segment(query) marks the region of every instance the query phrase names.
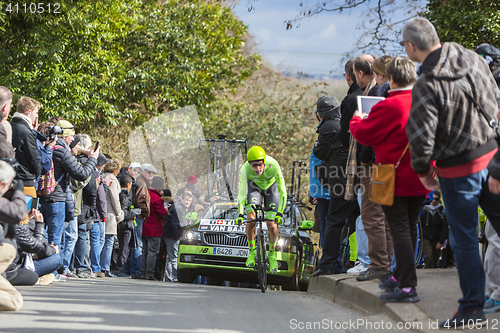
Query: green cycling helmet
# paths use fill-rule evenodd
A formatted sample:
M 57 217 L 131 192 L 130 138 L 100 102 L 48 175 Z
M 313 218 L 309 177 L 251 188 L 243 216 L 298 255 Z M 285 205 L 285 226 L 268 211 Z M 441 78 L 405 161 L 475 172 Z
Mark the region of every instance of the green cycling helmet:
M 259 146 L 254 146 L 250 148 L 247 153 L 247 159 L 250 163 L 250 161 L 263 160 L 265 164 L 266 160 L 266 154 L 263 148 Z

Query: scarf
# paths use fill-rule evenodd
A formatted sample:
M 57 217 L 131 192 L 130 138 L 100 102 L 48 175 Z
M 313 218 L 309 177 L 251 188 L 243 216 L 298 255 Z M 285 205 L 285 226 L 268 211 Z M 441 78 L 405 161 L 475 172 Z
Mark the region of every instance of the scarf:
M 31 118 L 25 114 L 19 113 L 20 112 L 15 112 L 13 116 L 13 118 L 20 118 L 27 122 L 31 130 L 32 128 L 33 130 L 32 122 Z

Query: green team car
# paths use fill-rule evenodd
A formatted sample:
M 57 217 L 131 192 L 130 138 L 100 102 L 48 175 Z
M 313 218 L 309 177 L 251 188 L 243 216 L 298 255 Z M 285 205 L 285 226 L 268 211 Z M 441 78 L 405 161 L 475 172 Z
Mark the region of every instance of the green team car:
M 253 268 L 247 268 L 245 264 L 249 250 L 244 226 L 237 226 L 234 221 L 238 216 L 237 202 L 214 202 L 202 215 L 198 222 L 184 231 L 180 241 L 178 256 L 178 282 L 192 283 L 198 275 L 208 276 L 208 284 L 221 285 L 224 280 L 228 281 L 257 283 L 257 271 Z M 312 228 L 313 222 L 306 220 L 305 214 L 297 204 L 289 201 L 283 215 L 283 223 L 278 225 L 279 237 L 276 246 L 277 257 L 279 268 L 276 274 L 268 274 L 268 284 L 281 285 L 283 290 L 306 290 L 317 261 L 318 251 L 317 246 L 306 231 Z M 268 229 L 264 223 L 264 229 Z

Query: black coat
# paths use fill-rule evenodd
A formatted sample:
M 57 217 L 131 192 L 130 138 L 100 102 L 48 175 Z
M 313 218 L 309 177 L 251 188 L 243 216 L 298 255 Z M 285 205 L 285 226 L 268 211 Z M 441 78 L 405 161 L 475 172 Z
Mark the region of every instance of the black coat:
M 422 225 L 423 233 L 423 237 L 433 242 L 438 242 L 442 244 L 448 237 L 448 225 L 446 220 L 443 206 L 438 207 L 437 209 L 431 210 L 429 205 L 427 205 L 422 208 L 420 216 L 420 221 Z
M 330 197 L 343 197 L 343 186 L 345 186 L 346 180 L 346 174 L 345 172 L 349 146 L 345 146 L 341 143 L 339 135 L 341 127 L 340 122 L 340 108 L 338 108 L 333 111 L 326 114 L 317 129 L 318 139 L 313 149 L 314 155 L 325 162 L 324 165 L 326 168 L 330 193 Z M 336 186 L 340 184 L 341 188 Z
M 51 194 L 41 197 L 40 201 L 45 203 L 66 202 L 66 193 L 69 183 L 69 179 L 68 175 L 72 178 L 79 181 L 83 181 L 87 179 L 91 176 L 95 169 L 97 162 L 96 158 L 89 158 L 82 166 L 71 153 L 70 149 L 62 148 L 57 148 L 53 150 L 54 176 L 56 181 L 61 180 L 57 185 Z M 58 146 L 60 141 L 63 139 L 58 139 Z
M 353 114 L 357 109 L 357 100 L 356 96 L 360 95 L 364 92 L 357 83 L 352 84 L 347 93 L 347 96 L 342 100 L 341 105 L 341 119 L 340 123 L 341 127 L 339 136 L 341 141 L 344 146 L 349 147 L 350 134 L 349 129 L 350 129 L 349 125 L 352 118 Z
M 176 240 L 179 240 L 182 234 L 182 231 L 186 228 L 182 228 L 180 224 L 179 218 L 175 207 L 176 205 L 174 204 L 170 206 L 167 217 L 166 216 L 164 226 L 163 237 L 164 237 Z
M 16 170 L 16 178 L 24 181 L 25 186 L 34 186 L 34 180 L 41 175 L 41 160 L 38 152 L 36 135 L 29 126 L 24 119 L 18 118 L 17 117 L 12 119 L 11 123 L 12 129 L 12 145 L 15 149 L 15 156 L 20 166 Z
M 56 253 L 55 248 L 49 245 L 45 237 L 45 224 L 42 222 L 36 222 L 33 220 L 28 224 L 20 224 L 16 225 L 16 237 L 13 243 L 17 245 L 17 250 L 16 257 L 6 271 L 10 272 L 14 271 L 23 266 L 24 266 L 26 254 L 37 254 L 38 257 L 42 259 L 50 256 Z
M 133 195 L 132 191 L 127 191 L 126 189 L 122 189 L 120 193 L 119 192 L 119 197 L 121 208 L 124 213 L 124 218 L 119 224 L 118 222 L 117 228 L 118 232 L 129 233 L 134 229 L 134 222 L 136 214 L 131 211 L 131 207 L 133 203 L 132 197 Z
M 95 174 L 96 173 L 92 172 L 90 181 L 87 184 L 82 191 L 82 202 L 81 213 L 78 217 L 78 223 L 81 224 L 90 222 L 97 218 L 96 208 L 97 188 L 97 184 Z M 88 152 L 82 152 L 77 156 L 77 160 L 80 164 L 85 165 L 88 160 Z

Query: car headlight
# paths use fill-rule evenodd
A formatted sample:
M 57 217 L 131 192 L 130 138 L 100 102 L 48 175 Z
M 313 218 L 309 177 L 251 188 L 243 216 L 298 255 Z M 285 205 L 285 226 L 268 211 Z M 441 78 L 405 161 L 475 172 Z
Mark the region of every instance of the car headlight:
M 280 237 L 277 241 L 276 246 L 277 250 L 286 251 L 288 248 L 289 240 L 286 238 Z
M 186 230 L 183 234 L 181 238 L 181 240 L 189 242 L 192 242 L 201 241 L 201 233 L 193 230 Z

